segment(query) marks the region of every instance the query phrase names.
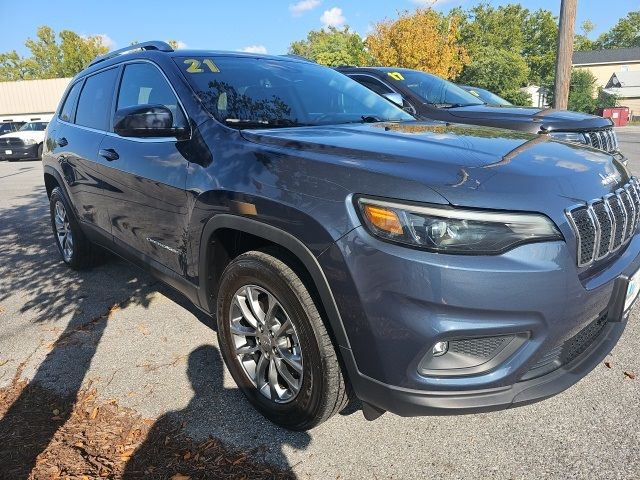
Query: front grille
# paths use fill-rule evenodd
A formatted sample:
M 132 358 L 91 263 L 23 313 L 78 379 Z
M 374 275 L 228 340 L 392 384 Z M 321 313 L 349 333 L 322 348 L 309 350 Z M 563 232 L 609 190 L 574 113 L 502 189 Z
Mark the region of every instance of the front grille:
M 24 141 L 20 138 L 14 137 L 0 137 L 0 147 L 24 146 Z
M 567 216 L 576 236 L 577 242 L 577 264 L 581 267 L 591 265 L 594 261 L 602 259 L 616 251 L 631 239 L 635 233 L 640 219 L 640 185 L 636 179 L 632 178 L 629 183 L 620 188 L 614 193 L 592 201 L 587 204 L 571 208 L 567 212 Z
M 588 144 L 593 147 L 610 153 L 617 152 L 619 148 L 618 143 L 617 136 L 613 129 L 608 129 L 586 132 L 585 135 Z
M 572 362 L 585 352 L 600 336 L 608 323 L 608 315 L 605 313 L 592 322 L 570 339 L 552 349 L 537 361 L 523 377 L 522 380 L 526 380 L 546 374 Z

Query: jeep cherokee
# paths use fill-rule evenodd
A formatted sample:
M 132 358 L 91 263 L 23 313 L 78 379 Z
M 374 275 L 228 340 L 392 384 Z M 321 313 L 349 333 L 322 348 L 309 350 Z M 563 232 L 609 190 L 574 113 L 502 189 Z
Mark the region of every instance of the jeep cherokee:
M 402 415 L 455 414 L 502 409 L 534 402 L 559 393 L 582 378 L 606 356 L 620 338 L 638 291 L 640 198 L 638 182 L 608 153 L 531 134 L 491 128 L 416 121 L 403 110 L 335 70 L 297 59 L 230 52 L 174 50 L 163 42 L 148 42 L 97 59 L 71 82 L 47 131 L 43 161 L 53 231 L 62 259 L 73 269 L 91 266 L 98 248 L 107 249 L 147 269 L 216 319 L 220 349 L 230 373 L 251 403 L 270 420 L 289 429 L 309 429 L 344 409 L 352 397 L 361 399 L 365 417 L 372 420 L 387 410 Z

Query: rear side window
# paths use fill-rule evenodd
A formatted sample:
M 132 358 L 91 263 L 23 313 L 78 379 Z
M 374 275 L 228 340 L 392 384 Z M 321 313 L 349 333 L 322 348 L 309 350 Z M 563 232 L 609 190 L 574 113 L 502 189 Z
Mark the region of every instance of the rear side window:
M 350 77 L 359 82 L 359 83 L 380 95 L 388 94 L 394 91 L 379 81 L 371 77 L 362 75 L 354 75 Z
M 175 94 L 162 74 L 154 65 L 147 63 L 136 63 L 126 65 L 122 78 L 118 97 L 116 110 L 139 105 L 162 105 L 170 109 L 173 115 L 173 120 L 174 126 L 184 125 L 186 121 Z
M 113 68 L 87 78 L 79 98 L 75 122 L 76 124 L 105 131 L 109 129 L 110 108 L 114 90 L 117 73 L 117 69 Z
M 59 118 L 64 121 L 73 123 L 73 116 L 78 97 L 79 95 L 82 82 L 80 81 L 73 86 L 70 91 L 60 111 Z

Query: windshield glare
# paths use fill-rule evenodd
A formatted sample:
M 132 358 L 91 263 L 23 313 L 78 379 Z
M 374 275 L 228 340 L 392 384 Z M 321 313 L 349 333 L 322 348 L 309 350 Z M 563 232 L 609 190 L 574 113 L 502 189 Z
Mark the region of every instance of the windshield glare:
M 490 105 L 503 106 L 512 106 L 512 104 L 506 100 L 490 91 L 484 89 L 473 87 L 468 87 L 464 89 L 473 95 L 476 96 L 485 102 Z
M 380 121 L 398 121 L 415 120 L 412 116 L 348 77 L 329 68 L 310 63 L 261 58 L 212 56 L 208 57 L 178 57 L 174 59 L 208 111 L 218 120 L 229 126 L 240 128 L 282 127 Z
M 481 105 L 484 103 L 468 92 L 454 84 L 436 76 L 422 72 L 406 70 L 399 70 L 400 76 L 397 75 L 392 78 L 404 86 L 423 99 L 426 103 L 445 106 L 460 106 Z
M 20 127 L 19 131 L 42 131 L 46 130 L 47 122 L 29 122 Z

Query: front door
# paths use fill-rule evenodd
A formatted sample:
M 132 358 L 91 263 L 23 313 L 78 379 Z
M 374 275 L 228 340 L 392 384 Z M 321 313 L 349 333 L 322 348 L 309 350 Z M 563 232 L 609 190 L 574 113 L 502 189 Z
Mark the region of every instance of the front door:
M 187 195 L 185 191 L 188 163 L 180 151 L 181 143 L 174 138 L 142 138 L 122 137 L 110 132 L 102 140 L 100 151 L 109 163 L 109 169 L 105 171 L 109 183 L 117 186 L 116 201 L 111 203 L 110 216 L 114 242 L 124 244 L 177 273 L 184 274 L 187 243 Z M 175 125 L 186 125 L 186 118 L 175 93 L 157 66 L 149 62 L 125 64 L 117 94 L 115 111 L 128 107 L 147 104 L 164 105 L 172 111 Z

